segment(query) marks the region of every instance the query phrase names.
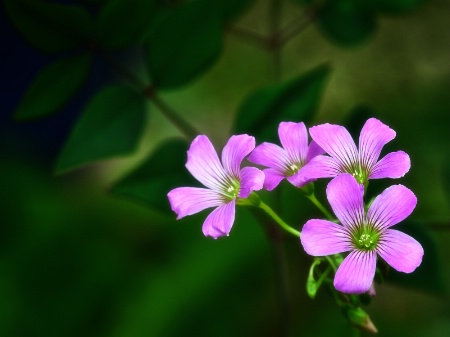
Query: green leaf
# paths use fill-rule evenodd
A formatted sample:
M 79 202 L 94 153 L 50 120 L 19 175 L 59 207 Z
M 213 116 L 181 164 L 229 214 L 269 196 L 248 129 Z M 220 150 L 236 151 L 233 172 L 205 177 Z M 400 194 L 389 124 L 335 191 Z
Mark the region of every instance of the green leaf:
M 24 37 L 35 47 L 45 52 L 51 53 L 58 52 L 81 46 L 87 46 L 90 40 L 90 36 L 93 29 L 93 22 L 88 12 L 81 7 L 52 3 L 36 0 L 5 0 L 4 2 L 6 11 L 11 20 Z
M 373 5 L 377 10 L 383 13 L 390 14 L 402 14 L 416 9 L 425 3 L 428 0 L 374 0 Z
M 102 9 L 99 16 L 98 26 L 99 42 L 102 47 L 108 49 L 119 49 L 131 46 L 142 41 L 145 36 L 154 23 L 153 19 L 158 7 L 157 0 L 111 0 Z
M 372 36 L 376 28 L 376 20 L 375 13 L 372 8 L 363 1 L 359 0 L 328 0 L 323 7 L 319 17 L 319 25 L 325 35 L 332 41 L 340 45 L 347 46 L 357 45 L 365 41 Z
M 177 139 L 165 142 L 141 165 L 134 171 L 115 184 L 112 188 L 112 192 L 121 195 L 132 198 L 145 204 L 162 212 L 171 212 L 167 198 L 167 193 L 172 189 L 177 187 L 195 185 L 195 181 L 185 168 L 186 156 L 188 145 L 186 141 Z
M 148 70 L 154 86 L 160 89 L 169 89 L 181 86 L 196 78 L 210 67 L 218 57 L 222 46 L 221 19 L 218 14 L 216 6 L 211 6 L 208 1 L 201 0 L 186 3 L 166 12 L 158 17 L 158 21 L 155 25 L 146 39 L 146 57 Z
M 237 19 L 246 10 L 254 3 L 254 0 L 215 0 L 220 7 L 219 11 L 222 18 L 225 24 L 229 22 Z
M 140 139 L 145 122 L 147 109 L 147 101 L 143 95 L 129 87 L 121 85 L 104 88 L 92 99 L 76 124 L 57 162 L 56 169 L 58 173 L 72 169 L 86 164 L 95 161 L 115 156 L 127 154 L 135 149 Z
M 88 74 L 91 61 L 90 55 L 85 54 L 80 56 L 56 61 L 40 71 L 29 86 L 20 103 L 14 117 L 19 120 L 26 120 L 46 116 L 57 111 L 72 98 L 84 83 Z
M 302 121 L 306 123 L 311 122 L 320 101 L 322 88 L 329 72 L 329 67 L 326 65 L 322 65 L 307 73 L 290 81 L 279 84 L 272 85 L 259 90 L 247 97 L 239 109 L 236 119 L 234 128 L 236 133 L 247 133 L 257 137 L 258 140 L 271 141 L 276 142 L 278 125 L 282 121 Z
M 405 221 L 395 226 L 395 230 L 399 230 L 411 236 L 419 242 L 424 249 L 424 255 L 421 265 L 413 272 L 409 274 L 398 272 L 391 268 L 388 270 L 388 274 L 385 278 L 386 281 L 398 284 L 402 287 L 409 287 L 427 292 L 440 294 L 446 291 L 443 281 L 441 270 L 439 253 L 434 239 L 425 225 L 411 221 Z

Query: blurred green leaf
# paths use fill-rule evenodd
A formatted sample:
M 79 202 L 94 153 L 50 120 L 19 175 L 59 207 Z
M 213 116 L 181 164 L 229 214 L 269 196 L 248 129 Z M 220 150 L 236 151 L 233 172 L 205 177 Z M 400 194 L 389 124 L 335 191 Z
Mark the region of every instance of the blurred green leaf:
M 414 272 L 407 274 L 398 272 L 391 268 L 389 269 L 389 273 L 385 279 L 386 280 L 400 285 L 431 293 L 443 294 L 446 291 L 440 266 L 441 264 L 439 254 L 436 243 L 429 231 L 424 224 L 418 223 L 411 221 L 405 221 L 395 226 L 395 230 L 399 230 L 411 236 L 421 244 L 424 250 L 424 256 L 421 264 Z
M 254 3 L 254 0 L 216 0 L 219 6 L 219 13 L 225 24 L 229 22 L 229 21 L 233 21 L 237 19 L 246 10 Z
M 442 172 L 442 176 L 443 188 L 446 194 L 447 200 L 450 201 L 450 153 L 448 150 L 445 156 L 443 164 Z
M 424 4 L 428 0 L 373 0 L 373 6 L 379 11 L 383 13 L 392 14 L 402 14 L 413 10 L 419 7 Z
M 216 6 L 211 6 L 210 2 L 203 0 L 199 0 L 186 3 L 166 12 L 158 17 L 158 21 L 155 25 L 146 39 L 146 57 L 148 70 L 154 86 L 159 89 L 168 89 L 181 86 L 196 78 L 210 67 L 219 56 L 222 45 L 221 21 Z
M 133 198 L 146 204 L 162 212 L 171 212 L 166 194 L 173 188 L 195 184 L 194 180 L 185 167 L 188 145 L 186 141 L 177 139 L 168 141 L 159 146 L 155 152 L 142 164 L 135 170 L 114 185 L 111 189 L 113 193 Z
M 312 121 L 315 112 L 319 104 L 321 96 L 322 88 L 330 70 L 328 65 L 322 65 L 301 76 L 287 82 L 273 85 L 260 89 L 248 96 L 244 101 L 238 111 L 234 129 L 236 133 L 247 133 L 256 137 L 260 141 L 265 141 L 276 142 L 278 138 L 278 126 L 281 121 L 301 121 L 308 123 Z
M 14 117 L 20 120 L 26 120 L 46 116 L 57 111 L 59 109 L 72 98 L 84 83 L 88 74 L 91 61 L 90 55 L 85 54 L 80 56 L 58 60 L 41 70 L 36 76 L 25 93 L 14 115 Z
M 354 138 L 354 139 L 358 139 L 362 128 L 366 121 L 370 118 L 375 116 L 374 112 L 369 106 L 362 104 L 363 105 L 358 105 L 354 107 L 346 118 L 343 124 Z
M 332 41 L 343 46 L 350 46 L 359 44 L 365 41 L 372 36 L 376 28 L 376 18 L 375 13 L 372 8 L 367 2 L 360 0 L 327 0 L 323 7 L 319 17 L 319 25 L 326 36 Z
M 102 47 L 108 49 L 118 49 L 128 47 L 142 41 L 145 36 L 148 32 L 150 27 L 154 24 L 154 15 L 158 8 L 157 0 L 111 0 L 102 9 L 99 16 L 98 26 L 99 42 Z
M 145 123 L 147 108 L 146 98 L 140 93 L 127 86 L 118 85 L 104 88 L 91 100 L 80 118 L 77 122 L 68 140 L 65 145 L 56 165 L 56 171 L 60 173 L 94 161 L 129 153 L 135 149 L 140 139 Z
M 122 313 L 116 322 L 117 326 L 112 337 L 180 336 L 210 336 L 213 326 L 219 330 L 213 336 L 236 336 L 246 330 L 239 323 L 240 316 L 247 325 L 253 320 L 254 315 L 245 316 L 245 310 L 239 310 L 244 306 L 249 310 L 258 306 L 258 300 L 263 300 L 259 303 L 267 303 L 270 293 L 263 287 L 270 279 L 267 268 L 270 257 L 266 240 L 262 231 L 258 231 L 258 225 L 249 213 L 244 211 L 237 214 L 231 237 L 215 240 L 200 237 L 188 238 L 190 244 L 179 242 L 183 247 L 172 261 L 159 270 L 149 270 L 139 290 L 139 296 L 122 308 Z M 188 325 L 184 318 L 189 318 L 194 321 L 194 325 Z M 216 320 L 214 325 L 210 320 L 203 321 L 204 316 Z M 171 240 L 180 239 L 180 234 L 174 234 Z M 182 221 L 192 223 L 190 218 Z M 221 332 L 222 325 L 226 333 Z M 209 310 L 214 306 L 217 310 Z M 198 223 L 199 229 L 202 223 Z
M 88 12 L 81 7 L 52 3 L 46 1 L 32 0 L 5 0 L 4 3 L 7 14 L 16 27 L 29 42 L 35 47 L 45 52 L 51 53 L 58 52 L 81 46 L 88 45 L 93 28 L 93 22 Z

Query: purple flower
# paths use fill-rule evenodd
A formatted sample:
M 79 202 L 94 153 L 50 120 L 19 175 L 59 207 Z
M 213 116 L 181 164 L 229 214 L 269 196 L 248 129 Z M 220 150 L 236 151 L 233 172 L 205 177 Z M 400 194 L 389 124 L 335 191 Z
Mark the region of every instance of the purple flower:
M 388 188 L 374 199 L 365 216 L 362 192 L 358 183 L 350 174 L 342 174 L 335 178 L 328 184 L 326 193 L 330 204 L 341 224 L 324 220 L 314 219 L 310 220 L 304 225 L 301 236 L 301 242 L 306 252 L 313 256 L 325 256 L 350 251 L 337 270 L 334 281 L 335 288 L 341 292 L 354 294 L 363 293 L 370 289 L 376 268 L 377 254 L 396 270 L 401 272 L 410 273 L 420 265 L 424 252 L 422 246 L 413 238 L 399 231 L 390 228 L 410 215 L 417 203 L 417 199 L 412 191 L 402 185 L 395 185 Z
M 283 147 L 270 143 L 262 143 L 249 155 L 248 160 L 256 164 L 269 167 L 263 171 L 265 175 L 264 188 L 271 191 L 285 178 L 292 184 L 297 187 L 301 187 L 311 181 L 303 178 L 298 175 L 299 170 L 314 157 L 325 152 L 313 141 L 308 147 L 308 134 L 304 123 L 281 122 L 278 129 L 279 138 Z
M 396 132 L 375 118 L 369 118 L 361 130 L 359 141 L 359 151 L 355 144 L 348 131 L 342 126 L 330 124 L 323 124 L 310 128 L 310 134 L 313 140 L 331 156 L 317 156 L 299 172 L 300 176 L 304 179 L 313 179 L 330 177 L 334 177 L 342 173 L 351 173 L 361 185 L 369 179 L 390 178 L 399 178 L 405 175 L 410 169 L 410 158 L 405 152 L 399 151 L 390 153 L 378 161 L 383 146 L 396 137 Z
M 223 149 L 221 163 L 215 150 L 207 136 L 203 135 L 197 136 L 193 141 L 188 152 L 187 168 L 192 175 L 207 188 L 183 187 L 174 189 L 167 194 L 172 209 L 177 215 L 177 219 L 197 213 L 207 208 L 216 207 L 208 216 L 203 225 L 203 235 L 215 238 L 228 235 L 234 222 L 236 198 L 247 198 L 252 191 L 262 189 L 264 178 L 263 172 L 253 167 L 247 167 L 240 169 L 241 162 L 255 148 L 255 138 L 244 134 L 232 136 Z

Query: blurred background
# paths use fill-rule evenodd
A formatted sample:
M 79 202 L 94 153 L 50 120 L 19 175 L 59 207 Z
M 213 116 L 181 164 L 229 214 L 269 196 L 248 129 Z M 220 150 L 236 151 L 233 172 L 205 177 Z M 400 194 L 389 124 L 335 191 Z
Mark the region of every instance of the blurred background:
M 264 142 L 251 111 L 264 110 L 259 120 L 266 120 L 275 142 L 278 117 L 315 124 L 327 122 L 347 125 L 356 139 L 366 118 L 374 116 L 393 128 L 398 135 L 383 151 L 404 150 L 411 156 L 412 169 L 402 180 L 370 183 L 374 195 L 393 183 L 402 183 L 414 191 L 419 202 L 410 219 L 398 227 L 414 236 L 426 248 L 423 263 L 415 273 L 403 276 L 391 270 L 366 310 L 382 336 L 448 336 L 450 332 L 449 282 L 450 278 L 450 156 L 450 2 L 445 0 L 365 0 L 146 1 L 99 0 L 57 1 L 3 0 L 0 9 L 0 161 L 0 336 L 100 336 L 117 337 L 170 336 L 349 336 L 354 332 L 327 291 L 321 288 L 313 301 L 305 293 L 305 282 L 311 261 L 297 240 L 262 226 L 251 211 L 239 208 L 230 236 L 216 240 L 204 237 L 200 229 L 207 212 L 176 221 L 166 199 L 166 193 L 175 186 L 199 186 L 185 172 L 186 151 L 195 131 L 208 135 L 219 151 L 233 132 L 248 132 Z M 321 216 L 309 201 L 286 184 L 275 196 L 262 193 L 294 227 L 300 228 L 309 218 Z M 298 115 L 283 115 L 291 101 Z M 325 205 L 323 192 L 327 182 L 315 186 Z

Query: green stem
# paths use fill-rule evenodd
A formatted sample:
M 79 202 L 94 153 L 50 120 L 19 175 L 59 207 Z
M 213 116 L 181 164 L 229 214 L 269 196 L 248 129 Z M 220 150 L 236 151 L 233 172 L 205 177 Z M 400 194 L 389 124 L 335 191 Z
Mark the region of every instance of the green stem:
M 290 226 L 277 215 L 268 205 L 261 201 L 260 202 L 258 206 L 258 207 L 265 211 L 276 223 L 286 231 L 293 235 L 297 237 L 301 237 L 301 233 Z
M 191 140 L 195 138 L 200 132 L 198 131 L 182 118 L 156 94 L 153 94 L 150 98 L 154 104 L 161 112 L 173 125 L 177 127 L 179 131 L 180 131 Z
M 113 68 L 113 70 L 127 80 L 150 100 L 157 106 L 160 111 L 178 130 L 190 139 L 192 139 L 200 133 L 186 121 L 182 118 L 157 95 L 153 87 L 147 84 L 134 73 L 124 66 L 124 65 L 109 54 L 102 51 L 98 51 L 98 55 Z
M 328 211 L 320 202 L 316 197 L 313 191 L 311 194 L 307 194 L 306 197 L 311 200 L 312 203 L 325 215 L 328 220 L 333 221 L 334 219 L 334 217 Z

